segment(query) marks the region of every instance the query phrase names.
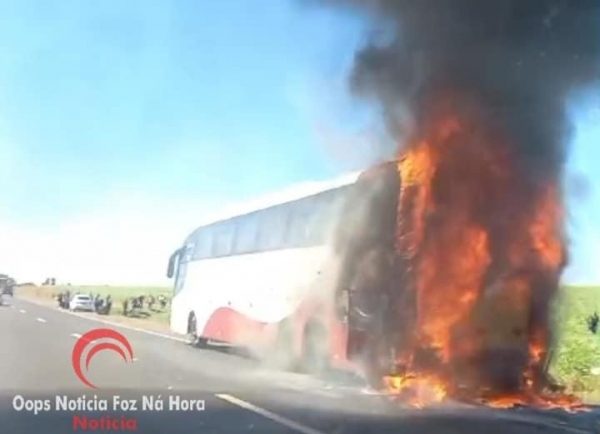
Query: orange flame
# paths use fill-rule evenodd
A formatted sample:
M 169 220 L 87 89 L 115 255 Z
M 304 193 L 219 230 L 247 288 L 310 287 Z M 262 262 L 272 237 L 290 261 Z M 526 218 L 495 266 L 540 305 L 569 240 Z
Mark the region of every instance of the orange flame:
M 563 214 L 559 180 L 550 178 L 541 183 L 522 173 L 518 161 L 511 155 L 509 142 L 490 128 L 486 128 L 473 113 L 465 114 L 442 104 L 423 124 L 416 138 L 403 152 L 397 165 L 401 180 L 396 245 L 397 253 L 407 263 L 410 287 L 398 290 L 415 291 L 416 323 L 414 337 L 408 340 L 412 348 L 399 348 L 410 374 L 385 376 L 386 389 L 396 395 L 411 395 L 409 401 L 417 406 L 440 401 L 448 396 L 459 395 L 465 387 L 470 388 L 473 400 L 491 389 L 500 393 L 495 398 L 484 400 L 488 405 L 498 407 L 530 404 L 543 406 L 572 404 L 572 398 L 541 398 L 539 393 L 545 380 L 545 365 L 549 340 L 547 305 L 558 285 L 558 280 L 565 262 L 565 244 L 562 231 Z
M 411 374 L 403 376 L 397 375 L 384 377 L 384 381 L 389 392 L 394 395 L 401 397 L 410 405 L 416 408 L 422 408 L 433 404 L 442 402 L 447 397 L 447 391 L 443 382 L 432 376 L 416 376 Z

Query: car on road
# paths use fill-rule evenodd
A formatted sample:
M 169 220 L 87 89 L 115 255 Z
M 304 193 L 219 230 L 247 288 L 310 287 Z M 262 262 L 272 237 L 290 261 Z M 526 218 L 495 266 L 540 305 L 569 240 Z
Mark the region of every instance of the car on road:
M 69 303 L 69 310 L 74 311 L 94 311 L 93 299 L 88 295 L 77 294 L 72 297 Z

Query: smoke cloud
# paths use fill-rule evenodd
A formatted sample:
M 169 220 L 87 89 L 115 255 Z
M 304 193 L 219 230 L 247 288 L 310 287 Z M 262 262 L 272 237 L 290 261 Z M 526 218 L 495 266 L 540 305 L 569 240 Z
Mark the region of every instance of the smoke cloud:
M 415 252 L 406 263 L 407 285 L 418 288 L 417 302 L 421 327 L 417 347 L 449 349 L 437 360 L 451 360 L 454 378 L 459 371 L 470 372 L 477 363 L 483 376 L 473 382 L 493 383 L 500 390 L 517 390 L 527 367 L 536 386 L 545 384 L 542 373 L 552 337 L 547 314 L 568 255 L 564 251 L 562 181 L 570 128 L 566 114 L 566 102 L 572 91 L 600 78 L 600 2 L 593 0 L 509 0 L 497 1 L 465 0 L 330 0 L 325 3 L 353 8 L 374 20 L 378 35 L 356 52 L 349 85 L 355 94 L 379 105 L 388 130 L 403 151 L 403 190 L 400 223 L 400 240 L 407 240 L 405 252 Z M 506 296 L 510 302 L 496 317 L 509 329 L 518 315 L 530 321 L 517 334 L 528 334 L 529 354 L 521 353 L 523 368 L 515 369 L 511 357 L 485 356 L 477 362 L 463 362 L 478 344 L 461 347 L 461 342 L 476 343 L 490 317 L 484 313 L 494 296 Z M 412 368 L 424 373 L 432 368 L 429 358 L 407 357 Z M 480 355 L 494 346 L 481 340 Z M 401 351 L 414 337 L 400 340 Z M 486 359 L 500 361 L 497 366 L 486 366 Z M 531 309 L 528 315 L 515 314 L 520 309 Z M 532 295 L 528 303 L 519 296 L 526 293 Z M 457 309 L 460 304 L 467 306 L 461 313 Z M 413 330 L 405 326 L 391 329 Z M 469 295 L 468 288 L 477 290 Z
M 381 105 L 388 128 L 393 137 L 405 137 L 419 121 L 420 112 L 426 108 L 428 101 L 443 92 L 451 91 L 461 96 L 461 106 L 476 104 L 501 130 L 510 132 L 511 140 L 526 167 L 535 174 L 560 173 L 566 152 L 565 144 L 569 131 L 564 112 L 565 98 L 573 88 L 600 76 L 600 2 L 593 0 L 568 1 L 562 0 L 523 1 L 519 0 L 490 1 L 468 0 L 329 0 L 330 4 L 351 6 L 367 13 L 379 24 L 387 38 L 384 42 L 372 41 L 357 52 L 351 78 L 351 89 L 359 95 L 376 100 Z

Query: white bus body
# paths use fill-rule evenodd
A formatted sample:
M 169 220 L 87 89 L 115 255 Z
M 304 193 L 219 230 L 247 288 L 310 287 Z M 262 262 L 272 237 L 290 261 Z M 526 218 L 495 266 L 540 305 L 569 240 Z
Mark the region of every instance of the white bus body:
M 330 241 L 341 217 L 346 192 L 359 176 L 355 173 L 330 182 L 314 184 L 290 190 L 287 194 L 279 194 L 239 213 L 202 226 L 192 233 L 171 260 L 175 279 L 175 290 L 171 311 L 171 330 L 181 334 L 191 333 L 191 326 L 199 338 L 225 342 L 262 349 L 277 338 L 278 326 L 293 317 L 305 317 L 305 312 L 315 308 L 315 303 L 333 295 L 339 273 L 339 260 Z

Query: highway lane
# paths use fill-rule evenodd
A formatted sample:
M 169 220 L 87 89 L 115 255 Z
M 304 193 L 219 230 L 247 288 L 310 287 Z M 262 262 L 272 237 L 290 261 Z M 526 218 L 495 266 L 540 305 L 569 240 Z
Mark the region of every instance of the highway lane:
M 12 410 L 11 400 L 18 394 L 33 399 L 54 399 L 55 395 L 67 394 L 75 398 L 83 394 L 91 397 L 94 393 L 111 398 L 116 394 L 140 400 L 142 395 L 179 395 L 189 398 L 205 400 L 205 411 L 193 413 L 135 413 L 139 426 L 138 432 L 190 432 L 190 427 L 216 432 L 299 432 L 262 415 L 242 408 L 216 396 L 232 397 L 266 383 L 268 372 L 253 360 L 227 354 L 217 351 L 192 348 L 178 341 L 138 332 L 119 327 L 120 331 L 127 336 L 134 350 L 135 362 L 126 364 L 114 353 L 101 353 L 92 361 L 90 379 L 102 388 L 97 392 L 82 385 L 73 373 L 70 360 L 72 348 L 77 338 L 93 328 L 106 326 L 82 317 L 15 299 L 12 306 L 3 306 L 0 311 L 0 388 L 2 395 L 0 402 L 4 427 L 10 426 L 9 432 L 52 432 L 49 427 L 57 432 L 73 432 L 71 425 L 73 413 L 64 412 L 60 413 L 52 412 L 35 416 Z M 275 388 L 282 379 L 275 374 L 269 383 Z M 296 381 L 291 374 L 290 385 Z M 123 414 L 118 412 L 108 412 L 117 415 Z
M 343 434 L 371 432 L 451 432 L 528 433 L 533 432 L 566 433 L 600 432 L 595 412 L 573 415 L 562 412 L 498 411 L 454 405 L 421 411 L 401 407 L 386 397 L 365 395 L 357 385 L 317 379 L 303 375 L 269 370 L 255 360 L 212 349 L 192 348 L 177 340 L 115 326 L 132 343 L 135 360 L 127 365 L 114 353 L 100 353 L 91 364 L 89 378 L 102 388 L 96 391 L 85 387 L 74 375 L 71 365 L 71 352 L 77 337 L 93 328 L 106 326 L 92 320 L 86 314 L 76 315 L 17 299 L 11 305 L 0 308 L 0 419 L 5 429 L 0 428 L 0 432 L 23 433 L 52 432 L 71 433 L 73 414 L 101 415 L 107 412 L 46 412 L 37 416 L 13 410 L 11 401 L 16 394 L 52 400 L 57 393 L 76 397 L 84 394 L 89 397 L 96 393 L 111 399 L 115 394 L 141 400 L 142 395 L 178 396 L 205 400 L 204 412 L 160 412 L 138 411 L 134 413 L 108 412 L 113 417 L 123 415 L 137 419 L 139 433 L 180 433 L 201 432 L 230 433 L 250 432 L 267 433 L 274 432 L 318 434 L 332 432 Z

